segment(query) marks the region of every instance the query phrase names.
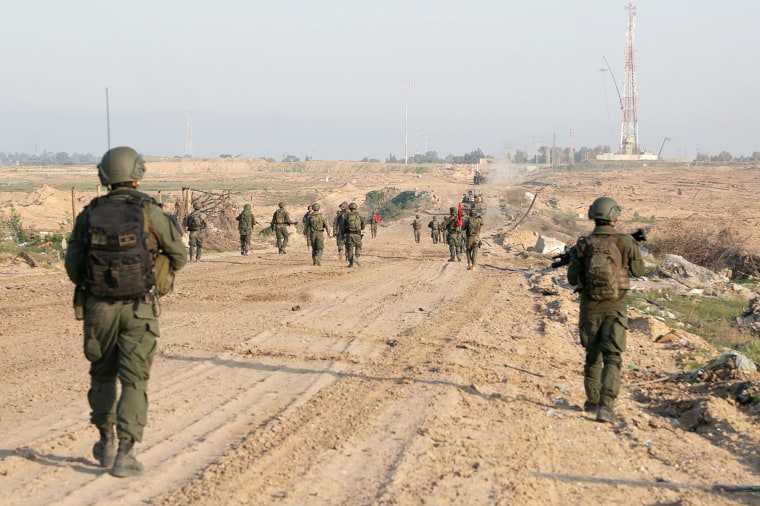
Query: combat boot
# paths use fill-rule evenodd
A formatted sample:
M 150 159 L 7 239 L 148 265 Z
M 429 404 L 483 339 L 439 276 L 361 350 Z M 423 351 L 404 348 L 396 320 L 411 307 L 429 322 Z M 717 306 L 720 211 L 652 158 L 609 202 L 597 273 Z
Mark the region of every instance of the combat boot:
M 134 441 L 130 439 L 124 438 L 119 440 L 119 446 L 113 466 L 111 470 L 111 475 L 118 477 L 126 477 L 135 476 L 141 474 L 143 470 L 143 465 L 134 457 L 133 452 Z
M 116 443 L 113 424 L 107 424 L 99 427 L 98 428 L 100 435 L 100 440 L 95 443 L 92 450 L 93 457 L 98 461 L 101 467 L 108 468 L 112 467 L 117 453 Z
M 583 407 L 584 412 L 595 413 L 598 411 L 599 407 L 599 403 L 595 403 L 588 400 L 585 400 Z
M 606 406 L 602 405 L 598 409 L 596 417 L 596 421 L 604 423 L 614 423 L 616 420 L 615 416 L 611 408 Z

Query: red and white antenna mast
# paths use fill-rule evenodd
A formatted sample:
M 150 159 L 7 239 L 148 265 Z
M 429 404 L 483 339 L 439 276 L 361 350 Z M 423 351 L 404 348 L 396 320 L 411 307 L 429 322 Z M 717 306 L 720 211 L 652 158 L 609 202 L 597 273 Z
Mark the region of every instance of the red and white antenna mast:
M 193 147 L 192 144 L 192 118 L 191 105 L 188 106 L 187 123 L 186 132 L 186 136 L 185 157 L 192 158 Z
M 625 71 L 622 102 L 622 112 L 620 154 L 639 154 L 638 127 L 638 97 L 635 60 L 635 8 L 633 0 L 630 0 L 626 8 L 628 12 L 625 54 Z

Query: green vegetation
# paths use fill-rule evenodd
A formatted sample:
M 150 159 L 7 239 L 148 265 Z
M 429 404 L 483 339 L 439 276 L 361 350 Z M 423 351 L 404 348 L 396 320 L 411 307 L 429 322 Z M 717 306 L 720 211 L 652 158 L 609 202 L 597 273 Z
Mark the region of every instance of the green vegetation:
M 648 293 L 630 294 L 628 304 L 646 313 L 670 312 L 676 319 L 666 318 L 665 323 L 673 329 L 679 328 L 678 322 L 682 323 L 686 330 L 702 337 L 716 347 L 735 348 L 746 343 L 750 343 L 740 351 L 755 361 L 760 361 L 760 342 L 752 333 L 750 329 L 736 326 L 732 324 L 736 317 L 741 315 L 747 307 L 747 301 L 742 298 L 694 296 L 664 292 L 665 293 Z
M 54 262 L 61 259 L 62 245 L 65 234 L 61 231 L 50 234 L 40 234 L 29 230 L 24 227 L 17 212 L 12 210 L 10 216 L 0 219 L 0 259 L 14 258 L 21 252 L 26 253 L 40 265 L 48 267 Z
M 387 218 L 395 218 L 402 214 L 404 210 L 415 208 L 418 206 L 421 200 L 416 195 L 415 191 L 408 191 L 402 192 L 389 200 L 385 201 L 385 194 L 381 191 L 375 190 L 365 194 L 365 207 L 372 209 L 379 209 L 380 214 Z

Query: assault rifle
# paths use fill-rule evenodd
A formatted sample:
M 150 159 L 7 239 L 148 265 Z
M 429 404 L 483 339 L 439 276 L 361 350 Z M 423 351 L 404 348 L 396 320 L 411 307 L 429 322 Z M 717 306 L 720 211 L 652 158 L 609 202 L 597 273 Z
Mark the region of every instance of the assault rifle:
M 553 261 L 550 267 L 555 269 L 569 264 L 571 256 L 575 246 L 568 248 L 566 247 L 564 253 L 552 257 Z M 629 235 L 637 242 L 644 242 L 647 240 L 646 233 L 646 229 L 640 228 L 635 231 Z

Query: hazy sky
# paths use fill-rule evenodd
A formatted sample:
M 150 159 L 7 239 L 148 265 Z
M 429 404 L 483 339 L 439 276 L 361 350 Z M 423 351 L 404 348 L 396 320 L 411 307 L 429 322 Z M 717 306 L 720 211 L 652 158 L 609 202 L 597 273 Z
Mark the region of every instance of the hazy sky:
M 620 105 L 610 72 L 601 72 L 606 56 L 622 93 L 627 0 L 374 0 L 133 0 L 127 3 L 104 0 L 24 0 L 5 4 L 0 29 L 0 151 L 92 153 L 99 156 L 107 148 L 106 87 L 109 93 L 111 146 L 128 145 L 149 156 L 185 155 L 189 106 L 192 110 L 192 153 L 198 157 L 224 154 L 281 158 L 284 154 L 325 160 L 403 157 L 406 103 L 409 156 L 430 150 L 442 155 L 468 153 L 478 148 L 494 156 L 518 149 L 534 154 L 536 140 L 567 147 L 573 130 L 575 147 L 609 145 L 616 151 L 620 134 Z M 726 150 L 737 156 L 760 150 L 760 69 L 758 65 L 760 2 L 753 0 L 641 0 L 636 2 L 640 145 L 656 153 L 667 136 L 662 156 L 693 158 L 698 151 L 714 154 Z M 405 101 L 403 83 L 412 84 Z

